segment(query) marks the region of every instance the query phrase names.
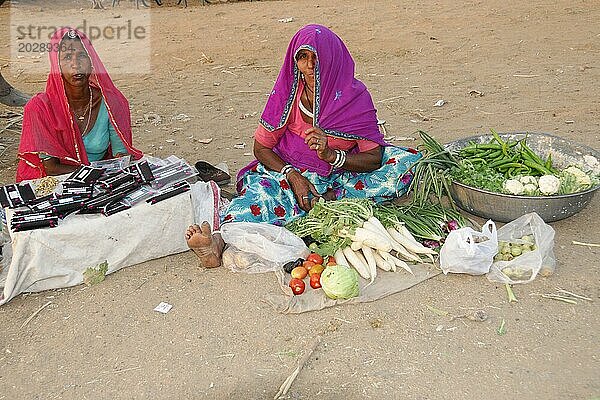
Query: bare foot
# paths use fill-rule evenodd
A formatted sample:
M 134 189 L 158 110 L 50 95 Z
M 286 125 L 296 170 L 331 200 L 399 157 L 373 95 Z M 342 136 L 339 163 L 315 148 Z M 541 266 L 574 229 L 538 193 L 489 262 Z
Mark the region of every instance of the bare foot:
M 202 265 L 207 268 L 212 268 L 220 266 L 221 262 L 221 257 L 224 246 L 224 243 L 220 234 L 212 234 L 210 225 L 206 221 L 200 226 L 196 224 L 190 226 L 186 231 L 185 236 L 188 246 L 198 257 Z

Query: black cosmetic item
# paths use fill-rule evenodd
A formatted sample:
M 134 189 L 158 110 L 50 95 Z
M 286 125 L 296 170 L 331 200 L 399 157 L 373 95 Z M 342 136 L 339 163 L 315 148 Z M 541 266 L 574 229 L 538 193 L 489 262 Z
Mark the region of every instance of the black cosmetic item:
M 0 204 L 4 207 L 14 208 L 22 206 L 36 199 L 35 193 L 33 191 L 32 185 L 28 183 L 23 185 L 19 184 L 15 184 L 3 186 L 0 189 Z
M 128 167 L 126 170 L 136 175 L 136 179 L 142 183 L 147 183 L 155 179 L 154 175 L 147 161 L 144 161 L 137 163 Z
M 189 191 L 191 188 L 188 182 L 184 181 L 181 181 L 170 187 L 162 191 L 157 195 L 145 201 L 151 204 L 156 204 L 156 203 L 167 199 L 175 196 L 182 193 Z
M 136 180 L 136 176 L 132 173 L 120 171 L 120 172 L 103 177 L 97 180 L 96 184 L 101 188 L 108 191 L 113 191 L 118 187 L 132 181 Z
M 82 209 L 85 203 L 85 199 L 79 196 L 71 196 L 67 197 L 60 198 L 48 200 L 51 206 L 61 218 L 69 214 Z
M 110 203 L 104 206 L 101 213 L 106 216 L 114 215 L 115 214 L 119 212 L 127 210 L 131 208 L 130 206 L 121 202 L 117 202 L 113 203 Z
M 82 165 L 67 178 L 66 181 L 70 181 L 82 183 L 87 183 L 87 184 L 95 182 L 103 173 L 103 169 L 99 168 L 95 168 L 86 165 Z
M 126 184 L 120 186 L 111 192 L 99 196 L 86 201 L 84 206 L 82 210 L 83 213 L 90 213 L 101 212 L 104 206 L 110 203 L 117 202 L 121 200 L 130 193 L 136 190 L 140 187 L 140 183 L 136 181 L 131 181 Z
M 62 192 L 61 197 L 77 195 L 83 197 L 88 198 L 92 196 L 94 187 L 93 183 L 88 184 L 86 183 L 82 183 L 71 181 L 65 181 L 62 186 Z
M 26 222 L 18 222 L 11 226 L 13 232 L 18 232 L 36 229 L 50 227 L 56 227 L 58 224 L 58 218 L 50 218 L 42 220 Z
M 49 210 L 41 212 L 32 212 L 16 214 L 11 218 L 11 224 L 13 225 L 16 223 L 36 221 L 47 219 L 59 218 L 57 214 L 54 210 Z

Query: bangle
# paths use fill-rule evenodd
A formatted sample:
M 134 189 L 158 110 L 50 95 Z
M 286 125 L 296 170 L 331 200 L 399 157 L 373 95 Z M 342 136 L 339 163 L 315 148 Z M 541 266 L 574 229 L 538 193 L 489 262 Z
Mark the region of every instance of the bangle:
M 336 155 L 336 156 L 335 160 L 331 163 L 329 164 L 335 169 L 341 168 L 345 163 L 347 154 L 345 151 L 336 149 L 335 151 Z
M 292 165 L 290 164 L 286 164 L 281 168 L 280 173 L 287 176 L 287 175 L 290 171 L 294 169 Z

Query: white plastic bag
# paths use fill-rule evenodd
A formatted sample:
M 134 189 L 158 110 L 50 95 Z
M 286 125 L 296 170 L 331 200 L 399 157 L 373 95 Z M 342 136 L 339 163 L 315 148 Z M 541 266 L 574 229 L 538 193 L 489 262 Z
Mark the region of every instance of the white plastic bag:
M 505 225 L 498 230 L 498 240 L 515 243 L 521 243 L 524 236 L 532 234 L 535 242 L 535 249 L 526 253 L 520 255 L 509 261 L 495 261 L 492 266 L 487 276 L 490 281 L 513 284 L 518 283 L 526 283 L 530 282 L 540 273 L 549 275 L 553 273 L 556 263 L 555 257 L 553 252 L 555 231 L 551 226 L 545 223 L 537 213 L 526 214 L 511 222 Z
M 476 231 L 469 227 L 461 228 L 450 232 L 445 241 L 440 251 L 440 265 L 444 274 L 450 273 L 465 273 L 475 275 L 481 275 L 487 273 L 492 265 L 494 256 L 497 252 L 498 246 L 496 227 L 494 221 L 488 220 L 483 227 L 481 232 Z
M 265 223 L 235 222 L 223 224 L 220 231 L 223 239 L 228 246 L 223 253 L 223 266 L 237 272 L 257 273 L 274 271 L 280 269 L 287 262 L 306 257 L 310 253 L 303 240 L 285 228 Z

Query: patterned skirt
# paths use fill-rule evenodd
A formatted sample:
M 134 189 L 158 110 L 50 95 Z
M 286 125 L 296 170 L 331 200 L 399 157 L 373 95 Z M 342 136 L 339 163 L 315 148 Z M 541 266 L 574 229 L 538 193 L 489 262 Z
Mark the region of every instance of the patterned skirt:
M 394 147 L 385 147 L 382 157 L 382 167 L 372 172 L 360 173 L 345 171 L 334 171 L 330 176 L 322 176 L 306 170 L 300 171 L 315 187 L 320 194 L 333 190 L 337 198 L 371 198 L 378 202 L 389 200 L 405 194 L 412 177 L 409 168 L 422 156 L 415 150 L 410 148 Z M 283 174 L 269 170 L 259 163 L 238 179 L 238 189 L 242 184 L 238 197 L 233 198 L 221 215 L 221 222 L 265 222 L 277 225 L 282 225 L 306 214 L 298 205 L 291 187 Z

